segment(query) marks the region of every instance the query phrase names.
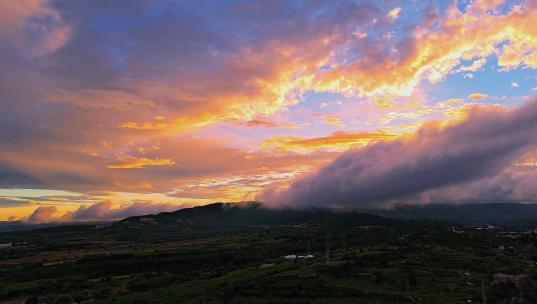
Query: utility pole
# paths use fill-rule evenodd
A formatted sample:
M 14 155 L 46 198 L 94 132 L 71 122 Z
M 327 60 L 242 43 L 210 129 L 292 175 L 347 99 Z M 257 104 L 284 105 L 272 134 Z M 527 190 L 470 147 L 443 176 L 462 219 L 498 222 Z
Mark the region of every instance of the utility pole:
M 343 251 L 345 255 L 347 252 L 347 243 L 346 232 L 344 229 L 343 234 Z
M 483 304 L 486 304 L 486 296 L 485 291 L 484 282 L 483 279 L 481 283 L 482 287 L 482 292 Z
M 330 247 L 329 238 L 329 234 L 327 231 L 326 242 L 326 261 L 329 262 L 330 262 L 330 249 L 329 245 Z
M 328 216 L 327 214 L 326 221 L 326 262 L 330 262 L 330 247 L 329 249 L 330 243 L 329 239 L 330 237 L 330 228 Z

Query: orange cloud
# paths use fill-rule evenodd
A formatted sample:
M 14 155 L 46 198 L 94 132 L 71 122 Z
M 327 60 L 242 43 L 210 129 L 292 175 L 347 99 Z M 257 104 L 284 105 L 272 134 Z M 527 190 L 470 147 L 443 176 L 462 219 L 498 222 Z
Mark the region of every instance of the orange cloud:
M 28 219 L 28 222 L 33 223 L 41 223 L 52 222 L 57 221 L 57 216 L 59 211 L 57 207 L 53 206 L 41 206 L 37 208 L 36 208 L 33 212 Z
M 254 127 L 277 128 L 297 128 L 297 125 L 292 123 L 275 121 L 268 118 L 255 118 L 250 120 L 244 121 L 234 119 L 228 120 L 225 122 L 230 123 L 237 125 L 249 127 Z
M 305 138 L 286 136 L 275 136 L 266 140 L 264 145 L 271 146 L 275 146 L 283 150 L 297 151 L 304 150 L 314 150 L 322 148 L 330 148 L 338 150 L 342 150 L 352 146 L 364 146 L 373 141 L 382 140 L 389 140 L 401 137 L 401 134 L 382 132 L 365 132 L 351 133 L 339 131 L 323 137 Z
M 167 132 L 182 131 L 202 127 L 218 121 L 220 120 L 218 113 L 211 113 L 205 112 L 197 115 L 189 116 L 183 116 L 176 119 L 171 120 L 167 121 L 163 118 L 158 116 L 153 118 L 156 121 L 134 122 L 133 121 L 122 123 L 119 127 L 121 128 L 134 130 L 155 131 L 169 131 Z
M 20 30 L 24 25 L 27 19 L 34 15 L 46 15 L 57 16 L 55 12 L 49 9 L 46 5 L 48 1 L 46 0 L 21 0 L 17 1 L 0 1 L 0 22 L 2 31 L 9 31 Z
M 403 46 L 393 46 L 386 42 L 362 42 L 365 38 L 357 41 L 348 39 L 354 32 L 328 31 L 301 37 L 299 43 L 293 39 L 270 40 L 256 48 L 243 48 L 220 62 L 213 62 L 216 71 L 208 75 L 195 71 L 191 73 L 168 73 L 160 82 L 125 77 L 119 80 L 121 89 L 107 91 L 97 90 L 59 91 L 48 96 L 47 100 L 75 104 L 82 107 L 96 107 L 122 109 L 161 107 L 168 112 L 167 105 L 179 105 L 180 111 L 171 114 L 180 118 L 156 122 L 151 119 L 137 117 L 119 124 L 123 128 L 137 130 L 169 130 L 173 131 L 225 121 L 247 121 L 245 125 L 270 126 L 269 122 L 256 117 L 271 115 L 283 109 L 300 102 L 304 92 L 311 90 L 343 93 L 347 95 L 373 95 L 377 94 L 400 95 L 410 95 L 423 78 L 436 83 L 451 72 L 476 71 L 485 64 L 487 56 L 497 54 L 500 68 L 509 69 L 520 66 L 537 67 L 535 47 L 537 36 L 532 23 L 536 16 L 536 9 L 520 6 L 505 15 L 488 15 L 484 10 L 497 6 L 497 2 L 476 1 L 467 14 L 463 14 L 453 5 L 445 16 L 434 19 L 435 26 L 425 25 L 419 26 L 412 34 L 413 38 L 405 50 Z M 356 49 L 361 55 L 358 59 L 341 61 L 345 54 L 335 50 Z M 393 49 L 395 55 L 379 56 L 385 49 Z M 387 14 L 394 17 L 398 16 L 400 9 L 396 8 Z M 463 60 L 474 60 L 469 66 L 461 66 Z
M 48 4 L 49 0 L 19 0 L 17 1 L 0 1 L 0 35 L 10 40 L 12 44 L 25 51 L 29 51 L 30 55 L 35 56 L 47 55 L 54 52 L 66 44 L 71 35 L 72 28 L 62 23 L 60 14 L 53 9 Z M 40 26 L 33 26 L 29 24 L 29 20 L 34 17 L 38 17 L 46 20 L 45 24 L 40 24 Z
M 133 122 L 127 122 L 120 125 L 120 128 L 132 129 L 139 130 L 164 130 L 170 128 L 172 125 L 168 123 L 164 123 L 146 122 L 141 123 Z
M 468 6 L 468 10 L 479 13 L 479 12 L 492 10 L 505 3 L 505 0 L 477 0 L 479 1 L 475 1 Z
M 287 27 L 288 14 L 263 28 L 261 36 L 251 40 L 236 29 L 231 29 L 239 38 L 224 45 L 214 43 L 214 50 L 204 53 L 213 43 L 191 32 L 208 30 L 204 26 L 187 29 L 187 43 L 165 44 L 170 38 L 166 35 L 158 38 L 161 28 L 150 28 L 142 36 L 136 31 L 118 31 L 94 48 L 79 42 L 95 38 L 65 24 L 61 16 L 78 16 L 71 6 L 57 6 L 57 12 L 43 0 L 0 1 L 0 35 L 13 43 L 5 49 L 14 59 L 4 87 L 12 90 L 2 102 L 1 128 L 0 159 L 19 184 L 87 192 L 102 191 L 167 192 L 175 189 L 194 198 L 204 195 L 224 199 L 241 198 L 268 182 L 282 182 L 287 179 L 286 172 L 297 172 L 323 163 L 349 147 L 366 145 L 374 140 L 391 140 L 414 130 L 428 119 L 458 119 L 467 113 L 465 102 L 477 101 L 454 99 L 431 105 L 427 103 L 404 106 L 393 95 L 419 94 L 417 89 L 422 80 L 437 82 L 450 73 L 477 71 L 483 67 L 487 57 L 497 55 L 499 68 L 503 70 L 536 66 L 536 7 L 533 0 L 512 8 L 510 12 L 496 11 L 501 1 L 474 1 L 465 14 L 452 5 L 445 15 L 437 16 L 401 35 L 379 40 L 366 32 L 380 28 L 390 33 L 400 13 L 399 7 L 389 12 L 360 6 L 348 5 L 353 11 L 330 5 L 322 22 L 309 22 L 312 12 L 319 11 L 313 3 L 308 14 L 300 12 Z M 368 126 L 382 129 L 369 132 L 340 132 L 312 138 L 287 136 L 270 137 L 259 150 L 243 142 L 260 141 L 272 130 L 240 130 L 234 127 L 295 128 L 293 123 L 281 121 L 280 110 L 291 107 L 294 122 L 296 105 L 308 98 L 310 92 L 343 92 L 345 102 L 353 104 L 352 95 L 376 95 L 367 106 L 377 112 L 363 113 Z M 109 58 L 102 47 L 117 46 L 119 41 L 141 43 L 124 54 L 127 59 Z M 332 115 L 318 117 L 331 125 L 355 126 Z M 225 136 L 210 134 L 213 129 L 203 127 L 217 123 L 232 124 L 214 127 L 228 130 Z M 320 106 L 326 111 L 345 106 L 327 98 Z M 201 50 L 185 50 L 182 44 L 205 46 Z M 107 168 L 143 168 L 152 166 L 151 170 L 112 170 Z M 471 100 L 486 98 L 484 93 L 468 95 Z M 175 27 L 169 31 L 181 36 L 182 27 Z M 164 45 L 161 51 L 143 46 Z M 30 18 L 40 26 L 28 28 Z M 71 42 L 62 52 L 46 57 Z M 21 51 L 25 55 L 11 54 L 12 49 Z M 199 182 L 200 188 L 186 187 Z M 316 131 L 303 129 L 301 135 Z M 32 33 L 28 38 L 22 32 Z M 74 33 L 77 39 L 69 40 Z
M 269 116 L 284 108 L 298 103 L 303 92 L 311 87 L 310 82 L 317 69 L 329 59 L 331 45 L 320 41 L 332 41 L 332 36 L 309 36 L 300 44 L 281 41 L 269 41 L 258 49 L 244 49 L 228 57 L 226 61 L 217 63 L 220 73 L 216 72 L 209 75 L 203 75 L 203 81 L 194 81 L 189 78 L 200 75 L 172 75 L 158 83 L 141 80 L 127 79 L 123 81 L 123 85 L 136 92 L 136 96 L 141 96 L 142 100 L 165 100 L 183 105 L 180 112 L 180 118 L 174 119 L 170 117 L 167 125 L 143 121 L 128 121 L 121 127 L 135 129 L 166 129 L 175 131 L 218 122 L 235 121 L 250 121 L 250 125 L 260 125 L 268 122 L 259 120 L 259 117 Z M 235 75 L 227 77 L 221 75 Z
M 122 160 L 117 162 L 109 163 L 106 168 L 133 169 L 143 168 L 147 166 L 170 166 L 175 164 L 174 160 L 168 159 L 158 159 L 138 158 L 129 156 Z
M 117 220 L 132 216 L 140 215 L 155 214 L 162 212 L 168 212 L 191 206 L 192 205 L 186 204 L 158 203 L 147 201 L 137 201 L 131 204 L 122 204 L 110 201 L 110 199 L 87 206 L 80 206 L 77 210 L 63 214 L 62 219 L 64 220 L 77 221 L 112 220 Z
M 413 34 L 412 49 L 398 49 L 398 54 L 406 54 L 399 58 L 388 56 L 380 58 L 376 55 L 382 53 L 383 48 L 392 47 L 378 45 L 361 48 L 362 54 L 358 59 L 349 63 L 332 62 L 332 68 L 319 74 L 315 82 L 317 90 L 335 91 L 351 95 L 358 94 L 373 95 L 383 93 L 397 95 L 411 95 L 421 80 L 426 79 L 433 83 L 440 81 L 451 72 L 456 72 L 462 61 L 476 59 L 472 65 L 460 68 L 459 71 L 479 69 L 485 62 L 483 58 L 494 54 L 498 56 L 499 68 L 510 69 L 521 66 L 537 68 L 537 31 L 533 25 L 534 21 L 537 17 L 537 10 L 533 2 L 527 0 L 524 5 L 516 6 L 506 15 L 489 14 L 488 10 L 497 6 L 498 1 L 476 1 L 465 15 L 452 3 L 445 17 L 434 19 L 435 26 L 427 24 L 417 28 Z
M 40 46 L 36 49 L 35 54 L 38 55 L 43 55 L 47 54 L 52 53 L 59 49 L 66 44 L 72 33 L 72 28 L 68 26 L 58 26 L 53 29 L 44 37 L 43 41 Z

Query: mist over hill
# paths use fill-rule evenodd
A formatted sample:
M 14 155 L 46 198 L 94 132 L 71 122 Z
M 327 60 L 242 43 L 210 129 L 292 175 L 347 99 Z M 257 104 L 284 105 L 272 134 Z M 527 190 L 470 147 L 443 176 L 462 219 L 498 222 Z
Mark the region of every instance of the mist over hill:
M 176 211 L 128 217 L 114 223 L 110 222 L 64 222 L 41 224 L 33 224 L 20 221 L 0 222 L 0 232 L 23 231 L 59 226 L 84 225 L 110 225 L 115 228 L 122 229 L 142 228 L 146 230 L 150 229 L 177 227 L 200 231 L 208 231 L 218 229 L 223 231 L 246 227 L 281 225 L 320 224 L 328 221 L 366 225 L 385 224 L 393 219 L 400 220 L 436 219 L 453 221 L 463 224 L 506 224 L 518 222 L 537 221 L 537 204 L 507 203 L 481 204 L 459 204 L 399 205 L 389 209 L 377 209 L 343 210 L 324 208 L 304 208 L 300 209 L 286 208 L 267 208 L 260 202 L 243 202 L 239 203 L 217 203 L 189 208 L 180 209 Z
M 537 204 L 507 203 L 494 203 L 490 204 L 462 204 L 458 205 L 450 204 L 407 205 L 400 205 L 391 209 L 381 210 L 368 210 L 368 212 L 389 218 L 408 219 L 440 219 L 451 220 L 463 223 L 504 223 L 525 220 L 537 220 Z
M 394 221 L 377 215 L 353 211 L 346 212 L 330 209 L 276 209 L 266 208 L 259 202 L 247 202 L 245 203 L 215 203 L 207 205 L 183 209 L 173 212 L 166 212 L 155 215 L 149 215 L 130 217 L 117 222 L 111 225 L 108 230 L 128 238 L 145 239 L 157 236 L 165 236 L 171 233 L 180 233 L 186 235 L 209 235 L 235 233 L 239 231 L 267 229 L 273 227 L 286 226 L 323 225 L 327 224 L 332 225 L 388 225 Z
M 434 219 L 451 220 L 463 223 L 474 222 L 502 223 L 512 221 L 537 219 L 537 204 L 509 203 L 475 204 L 439 204 L 417 205 L 399 205 L 389 209 L 362 209 L 344 210 L 325 208 L 303 208 L 299 209 L 289 208 L 267 208 L 260 202 L 245 202 L 241 203 L 216 203 L 191 208 L 181 209 L 174 212 L 166 212 L 155 215 L 147 215 L 131 217 L 121 220 L 117 224 L 123 224 L 141 221 L 155 221 L 161 223 L 186 223 L 197 224 L 210 223 L 222 225 L 269 225 L 307 223 L 320 223 L 329 218 L 347 221 L 353 221 L 372 222 L 390 218 L 397 219 Z

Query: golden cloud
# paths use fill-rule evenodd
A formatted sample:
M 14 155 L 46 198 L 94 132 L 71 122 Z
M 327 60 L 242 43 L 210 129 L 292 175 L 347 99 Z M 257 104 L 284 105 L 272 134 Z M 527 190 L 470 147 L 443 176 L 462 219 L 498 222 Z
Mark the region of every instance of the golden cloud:
M 392 21 L 397 19 L 401 11 L 401 7 L 397 7 L 388 12 L 387 17 L 392 20 Z
M 479 93 L 473 93 L 469 95 L 468 98 L 474 100 L 487 98 L 488 96 L 487 94 Z
M 277 121 L 267 118 L 256 118 L 249 120 L 245 121 L 234 119 L 227 120 L 224 122 L 229 123 L 236 125 L 248 127 L 254 127 L 277 128 L 297 128 L 297 125 L 289 122 L 283 122 Z
M 436 26 L 424 25 L 416 29 L 413 36 L 414 46 L 407 50 L 396 50 L 407 54 L 400 59 L 388 56 L 378 60 L 375 54 L 382 50 L 381 45 L 364 50 L 364 56 L 350 63 L 340 63 L 336 61 L 331 65 L 333 68 L 322 73 L 315 80 L 315 85 L 318 90 L 334 91 L 352 95 L 357 94 L 374 95 L 378 94 L 411 95 L 421 80 L 426 79 L 433 83 L 438 82 L 451 72 L 479 70 L 486 62 L 485 57 L 497 54 L 499 68 L 510 69 L 521 66 L 537 68 L 537 29 L 533 24 L 537 16 L 537 10 L 534 3 L 527 1 L 524 5 L 516 6 L 506 15 L 490 14 L 489 10 L 497 7 L 503 1 L 476 1 L 469 8 L 466 15 L 459 11 L 455 4 L 450 7 L 445 17 L 436 19 Z M 463 60 L 473 60 L 473 63 L 468 67 L 457 68 Z
M 143 168 L 147 166 L 168 166 L 175 165 L 175 161 L 168 159 L 158 159 L 140 158 L 129 156 L 124 159 L 117 162 L 109 163 L 106 168 L 130 169 L 134 169 Z
M 323 120 L 324 120 L 325 123 L 331 125 L 338 126 L 340 127 L 344 125 L 341 119 L 338 117 L 331 115 L 326 115 Z
M 154 121 L 150 119 L 131 119 L 119 125 L 123 128 L 138 130 L 178 130 L 225 121 L 242 121 L 245 126 L 257 126 L 274 127 L 271 122 L 258 118 L 271 115 L 288 106 L 299 103 L 307 90 L 343 93 L 347 95 L 411 95 L 423 78 L 436 83 L 450 73 L 476 71 L 486 63 L 486 57 L 494 54 L 498 55 L 498 66 L 503 69 L 510 69 L 521 66 L 537 68 L 537 32 L 532 22 L 537 18 L 537 11 L 530 3 L 525 6 L 516 6 L 505 15 L 486 13 L 498 6 L 499 1 L 475 1 L 465 15 L 453 4 L 445 16 L 434 20 L 435 26 L 423 25 L 412 31 L 412 46 L 393 46 L 388 42 L 364 43 L 362 38 L 358 41 L 346 39 L 346 35 L 354 35 L 354 33 L 329 32 L 305 37 L 299 42 L 283 39 L 268 41 L 260 48 L 244 48 L 224 61 L 215 63 L 219 71 L 225 71 L 225 75 L 238 75 L 223 78 L 221 72 L 203 76 L 203 81 L 194 81 L 186 75 L 172 73 L 160 81 L 126 78 L 120 83 L 125 90 L 84 90 L 72 92 L 63 91 L 55 92 L 46 98 L 51 101 L 72 103 L 82 107 L 96 107 L 122 109 L 155 108 L 157 99 L 181 104 L 180 110 L 172 114 L 181 118 L 171 118 L 167 121 Z M 341 61 L 346 55 L 334 50 L 357 48 L 361 54 L 357 60 Z M 379 56 L 380 52 L 391 47 L 397 55 Z M 401 8 L 395 8 L 387 15 L 397 17 Z M 460 66 L 466 60 L 473 60 L 469 66 Z M 390 104 L 381 102 L 379 106 L 384 107 Z M 281 123 L 280 127 L 293 127 Z
M 353 133 L 338 131 L 326 136 L 321 137 L 305 138 L 289 136 L 274 136 L 266 140 L 264 144 L 267 146 L 274 146 L 280 149 L 290 151 L 314 150 L 322 148 L 327 148 L 339 150 L 343 150 L 353 146 L 364 146 L 373 141 L 382 140 L 389 140 L 398 138 L 403 135 L 399 134 L 386 132 L 361 132 Z
M 375 102 L 379 107 L 384 108 L 390 108 L 394 106 L 394 105 L 391 101 L 384 99 L 376 99 Z

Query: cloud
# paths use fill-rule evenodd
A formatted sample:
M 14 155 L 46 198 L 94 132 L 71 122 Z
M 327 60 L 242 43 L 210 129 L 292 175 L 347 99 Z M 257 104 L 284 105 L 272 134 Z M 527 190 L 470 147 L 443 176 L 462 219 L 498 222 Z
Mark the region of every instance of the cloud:
M 350 95 L 360 94 L 365 95 L 388 94 L 411 96 L 423 79 L 436 84 L 450 74 L 467 70 L 479 70 L 486 62 L 484 58 L 495 54 L 498 59 L 498 65 L 501 70 L 510 70 L 520 67 L 537 68 L 537 35 L 532 29 L 531 24 L 537 13 L 534 1 L 526 1 L 522 5 L 511 6 L 505 14 L 491 14 L 490 10 L 497 7 L 496 3 L 491 5 L 486 1 L 475 1 L 465 12 L 461 12 L 454 1 L 449 5 L 444 15 L 430 14 L 426 21 L 405 34 L 403 39 L 375 41 L 369 38 L 353 41 L 339 52 L 331 61 L 333 68 L 319 73 L 315 80 L 316 89 L 341 92 Z M 473 64 L 468 67 L 457 68 L 466 60 L 474 60 Z M 441 49 L 435 48 L 439 45 L 443 45 Z
M 48 0 L 22 0 L 18 1 L 2 1 L 0 4 L 0 39 L 4 38 L 11 43 L 8 43 L 19 51 L 29 49 L 29 56 L 39 56 L 48 55 L 55 52 L 66 44 L 72 33 L 72 28 L 64 24 L 61 15 L 50 5 Z
M 434 203 L 499 203 L 512 202 L 516 203 L 537 202 L 537 190 L 534 186 L 537 182 L 537 172 L 534 168 L 523 166 L 526 168 L 513 168 L 513 166 L 508 166 L 499 173 L 476 180 L 465 184 L 452 186 L 436 189 L 428 190 L 409 198 L 400 200 L 396 203 L 405 204 L 411 204 L 417 202 L 421 204 Z
M 57 214 L 58 216 L 58 208 L 54 206 L 40 206 L 35 209 L 28 219 L 29 224 L 30 223 L 42 223 L 53 222 L 58 221 Z
M 33 53 L 39 56 L 45 55 L 53 53 L 65 45 L 70 37 L 72 33 L 72 28 L 68 26 L 63 25 L 59 25 L 50 30 L 44 38 L 41 44 L 36 49 Z
M 297 128 L 297 125 L 292 123 L 286 122 L 276 121 L 268 118 L 264 118 L 260 117 L 262 118 L 256 118 L 249 120 L 245 121 L 241 120 L 234 119 L 236 120 L 229 120 L 225 122 L 241 126 L 249 127 L 253 127 L 276 128 Z
M 123 169 L 136 169 L 143 168 L 147 166 L 168 166 L 175 165 L 175 161 L 168 159 L 149 159 L 144 157 L 140 158 L 132 157 L 127 157 L 122 160 L 115 162 L 109 163 L 106 168 Z
M 155 106 L 155 103 L 151 100 L 128 93 L 120 91 L 110 90 L 83 90 L 75 92 L 62 90 L 51 93 L 44 98 L 49 102 L 56 103 L 65 103 L 79 107 L 84 108 L 112 109 L 122 111 L 133 109 L 137 109 L 150 108 Z
M 331 125 L 341 127 L 344 125 L 342 121 L 339 117 L 331 115 L 325 115 L 323 119 L 325 123 Z
M 39 223 L 44 223 L 72 221 L 99 221 L 104 220 L 108 221 L 119 220 L 127 217 L 141 215 L 154 214 L 173 211 L 192 206 L 188 204 L 156 203 L 148 201 L 136 201 L 130 204 L 121 204 L 106 200 L 86 206 L 81 206 L 77 209 L 73 211 L 62 212 L 55 206 L 40 206 L 35 209 L 32 214 L 28 217 L 27 221 L 34 224 Z
M 387 16 L 390 20 L 394 21 L 398 19 L 399 15 L 399 14 L 401 11 L 401 7 L 397 7 L 388 12 Z
M 484 58 L 479 58 L 472 62 L 472 64 L 468 66 L 461 66 L 457 71 L 457 72 L 466 71 L 471 72 L 475 72 L 482 68 L 487 62 L 488 61 Z
M 375 102 L 379 107 L 384 108 L 392 108 L 394 105 L 395 104 L 390 101 L 385 99 L 376 99 Z
M 473 93 L 468 96 L 469 99 L 473 99 L 474 100 L 487 98 L 488 96 L 487 94 L 479 93 Z
M 512 81 L 511 84 L 511 88 L 518 88 L 519 86 L 520 85 L 516 82 Z
M 4 187 L 62 189 L 90 194 L 96 192 L 163 192 L 167 193 L 179 187 L 187 181 L 191 183 L 206 178 L 226 177 L 236 175 L 252 175 L 265 174 L 271 171 L 282 172 L 294 170 L 298 167 L 313 168 L 333 158 L 335 154 L 331 152 L 314 152 L 304 155 L 290 151 L 283 153 L 274 153 L 262 150 L 248 150 L 229 146 L 229 141 L 197 138 L 193 136 L 170 136 L 153 138 L 149 141 L 143 140 L 128 143 L 122 142 L 123 138 L 107 134 L 89 141 L 67 143 L 51 139 L 42 142 L 43 138 L 20 138 L 21 142 L 5 141 L 0 152 L 0 158 L 11 165 L 4 171 L 0 170 L 0 180 Z M 230 191 L 221 193 L 226 195 L 217 198 L 229 200 L 240 198 L 243 194 Z M 37 144 L 37 149 L 20 149 L 16 147 Z M 103 145 L 102 137 L 110 139 Z M 56 151 L 61 146 L 61 154 Z M 199 197 L 191 197 L 195 202 Z M 43 157 L 44 153 L 51 157 Z M 108 168 L 108 166 L 124 168 Z
M 25 206 L 30 204 L 29 201 L 25 200 L 13 199 L 4 197 L 0 197 L 0 208 L 10 207 L 21 206 Z
M 292 178 L 282 173 L 316 168 L 352 145 L 362 146 L 372 141 L 397 138 L 402 129 L 389 128 L 395 124 L 414 125 L 404 130 L 412 130 L 428 117 L 458 115 L 454 108 L 402 107 L 394 96 L 384 95 L 390 103 L 371 104 L 373 111 L 354 116 L 359 95 L 390 93 L 398 96 L 416 92 L 423 80 L 437 81 L 461 69 L 482 69 L 484 58 L 497 57 L 499 69 L 533 68 L 536 54 L 534 23 L 536 8 L 532 1 L 517 5 L 504 5 L 505 10 L 495 12 L 499 6 L 476 0 L 465 13 L 453 5 L 436 7 L 432 1 L 422 12 L 420 2 L 393 14 L 401 23 L 386 15 L 389 4 L 377 1 L 231 1 L 211 3 L 200 1 L 128 1 L 129 5 L 120 2 L 20 0 L 0 2 L 0 67 L 0 93 L 0 187 L 62 189 L 89 194 L 97 192 L 169 192 L 198 181 L 240 178 L 246 185 L 202 191 L 189 188 L 183 192 L 201 197 L 210 191 L 210 196 L 232 200 L 259 189 L 266 181 Z M 323 109 L 323 115 L 340 116 L 347 129 L 372 131 L 327 134 L 320 123 L 306 126 L 311 118 L 297 117 L 299 112 L 318 105 Z M 290 128 L 301 127 L 290 131 L 298 136 L 271 137 L 282 128 Z M 260 182 L 248 182 L 248 175 L 259 177 Z M 317 101 L 311 97 L 317 94 L 326 94 Z M 135 168 L 131 170 L 111 169 L 107 167 Z M 366 127 L 359 121 L 363 118 L 369 123 Z M 258 143 L 268 143 L 269 151 Z M 350 111 L 332 112 L 344 107 Z M 391 39 L 380 39 L 387 32 Z
M 82 206 L 73 212 L 69 212 L 62 216 L 62 220 L 76 221 L 117 220 L 132 216 L 151 214 L 157 214 L 157 213 L 173 211 L 190 206 L 188 205 L 181 205 L 162 203 L 155 203 L 144 201 L 139 201 L 132 204 L 124 205 L 118 205 L 111 201 L 103 201 L 89 206 Z
M 31 175 L 10 167 L 4 166 L 0 163 L 0 187 L 4 188 L 19 187 L 26 187 L 30 186 L 37 187 L 41 186 L 41 182 L 37 179 L 31 176 Z
M 342 205 L 358 207 L 383 207 L 394 201 L 416 196 L 428 191 L 463 185 L 495 176 L 511 166 L 517 160 L 537 147 L 537 118 L 537 102 L 533 101 L 513 110 L 497 107 L 475 107 L 464 120 L 445 127 L 434 125 L 427 125 L 421 128 L 414 137 L 386 142 L 378 142 L 360 149 L 352 150 L 335 159 L 332 163 L 309 175 L 299 178 L 285 190 L 269 189 L 260 195 L 260 199 L 275 204 L 299 206 L 337 206 Z M 521 199 L 537 201 L 537 197 L 529 196 Z
M 275 146 L 284 150 L 313 150 L 321 148 L 347 148 L 353 146 L 363 146 L 374 141 L 395 139 L 401 136 L 400 134 L 385 132 L 359 132 L 355 133 L 349 132 L 337 131 L 327 136 L 319 137 L 305 138 L 289 136 L 276 136 L 266 140 L 265 144 L 269 146 Z
M 47 0 L 21 0 L 19 1 L 2 1 L 0 4 L 0 25 L 1 23 L 0 31 L 12 37 L 10 38 L 16 39 L 15 35 L 21 34 L 25 26 L 27 21 L 33 17 L 38 16 L 50 17 L 54 19 L 58 18 L 58 14 L 47 6 Z
M 479 1 L 475 1 L 468 6 L 467 9 L 474 12 L 479 12 L 477 13 L 484 11 L 486 12 L 492 10 L 505 3 L 505 1 L 503 0 L 477 0 Z

